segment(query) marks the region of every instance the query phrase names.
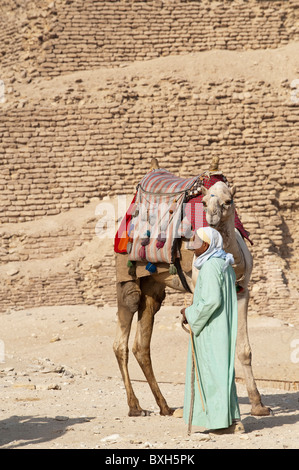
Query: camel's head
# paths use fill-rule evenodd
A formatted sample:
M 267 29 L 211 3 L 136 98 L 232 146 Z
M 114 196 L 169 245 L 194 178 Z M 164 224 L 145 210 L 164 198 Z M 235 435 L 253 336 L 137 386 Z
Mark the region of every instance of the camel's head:
M 233 201 L 233 196 L 235 195 L 236 187 L 229 188 L 224 182 L 218 181 L 220 182 L 215 183 L 211 188 L 207 189 L 203 186 L 202 189 L 203 198 L 202 200 L 206 214 L 206 219 L 208 223 L 212 228 L 217 228 L 221 224 L 219 223 L 226 221 L 230 217 L 234 215 L 235 208 Z

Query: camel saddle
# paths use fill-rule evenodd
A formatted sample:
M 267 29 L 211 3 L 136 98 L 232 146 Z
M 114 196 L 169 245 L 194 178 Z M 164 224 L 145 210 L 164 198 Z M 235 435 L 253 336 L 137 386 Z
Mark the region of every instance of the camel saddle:
M 192 232 L 201 227 L 208 226 L 202 204 L 201 185 L 209 188 L 218 181 L 228 182 L 221 171 L 205 172 L 198 176 L 190 178 L 180 178 L 163 169 L 157 169 L 150 172 L 143 178 L 137 186 L 137 190 L 128 210 L 120 225 L 115 237 L 114 249 L 115 253 L 127 253 L 131 261 L 139 261 L 155 263 L 165 263 L 172 264 L 179 255 L 180 240 L 190 238 Z M 235 214 L 235 226 L 240 231 L 241 235 L 249 240 L 249 234 L 244 228 L 236 212 Z

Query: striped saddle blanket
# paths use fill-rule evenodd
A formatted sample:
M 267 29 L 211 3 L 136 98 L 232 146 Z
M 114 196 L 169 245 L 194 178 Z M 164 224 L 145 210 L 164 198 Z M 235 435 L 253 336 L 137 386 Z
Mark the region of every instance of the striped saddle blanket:
M 183 203 L 186 201 L 186 192 L 192 187 L 197 178 L 183 179 L 177 177 L 165 170 L 153 170 L 142 179 L 137 188 L 137 193 L 135 207 L 128 234 L 130 238 L 128 247 L 129 259 L 133 261 L 139 261 L 146 260 L 152 263 L 164 262 L 171 263 L 180 255 L 176 250 L 177 243 L 174 242 L 183 235 L 180 232 L 181 228 Z
M 201 201 L 203 196 L 200 192 L 200 184 L 208 188 L 218 181 L 227 181 L 221 172 L 213 173 L 206 172 L 199 176 L 185 179 L 177 177 L 166 170 L 151 170 L 140 182 L 137 187 L 137 191 L 125 216 L 121 223 L 115 238 L 114 249 L 116 253 L 128 253 L 130 261 L 147 261 L 151 263 L 174 263 L 175 259 L 180 256 L 178 243 L 182 237 L 189 239 L 193 231 L 203 226 L 208 226 Z M 249 234 L 244 229 L 236 213 L 235 225 L 247 239 Z

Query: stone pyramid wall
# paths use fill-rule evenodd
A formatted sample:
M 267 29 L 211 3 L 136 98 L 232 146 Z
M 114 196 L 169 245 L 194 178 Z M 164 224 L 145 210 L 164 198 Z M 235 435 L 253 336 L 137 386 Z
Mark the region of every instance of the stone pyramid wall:
M 218 155 L 221 168 L 229 181 L 237 185 L 236 203 L 239 214 L 254 243 L 252 249 L 255 260 L 251 289 L 251 312 L 278 316 L 289 322 L 297 322 L 298 294 L 298 202 L 299 58 L 298 25 L 299 9 L 296 1 L 142 1 L 41 0 L 29 1 L 3 0 L 1 4 L 0 27 L 0 91 L 0 278 L 0 308 L 3 313 L 11 308 L 84 302 L 100 305 L 115 305 L 115 273 L 112 240 L 100 240 L 94 232 L 100 216 L 97 209 L 103 201 L 116 209 L 116 221 L 120 217 L 116 205 L 118 195 L 133 195 L 137 181 L 148 171 L 151 158 L 157 157 L 161 166 L 181 176 L 193 176 L 208 168 L 212 158 Z M 181 306 L 184 297 L 170 291 L 166 302 Z

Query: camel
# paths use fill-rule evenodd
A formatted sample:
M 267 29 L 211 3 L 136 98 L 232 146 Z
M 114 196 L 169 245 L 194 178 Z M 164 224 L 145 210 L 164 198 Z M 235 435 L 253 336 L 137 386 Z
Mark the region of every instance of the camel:
M 172 415 L 174 410 L 169 407 L 158 385 L 153 371 L 150 352 L 150 345 L 155 315 L 159 310 L 165 297 L 165 287 L 174 288 L 182 292 L 186 292 L 186 288 L 178 278 L 178 275 L 172 275 L 167 272 L 160 272 L 123 282 L 117 282 L 117 300 L 118 304 L 116 337 L 113 346 L 114 351 L 126 390 L 129 410 L 128 416 L 146 416 L 151 413 L 141 408 L 133 389 L 128 370 L 128 361 L 129 355 L 128 344 L 131 326 L 134 314 L 138 312 L 137 330 L 132 350 L 141 368 L 150 387 L 160 411 L 160 415 Z M 236 192 L 235 187 L 229 188 L 227 184 L 222 182 L 217 182 L 209 189 L 202 187 L 203 196 L 203 204 L 205 208 L 207 223 L 221 233 L 224 243 L 224 250 L 233 254 L 235 261 L 234 267 L 239 288 L 237 295 L 238 301 L 238 324 L 237 355 L 243 367 L 248 395 L 251 405 L 251 414 L 257 416 L 264 416 L 269 415 L 271 410 L 263 404 L 254 379 L 251 365 L 252 355 L 248 336 L 247 321 L 247 313 L 249 297 L 248 285 L 252 269 L 252 256 L 244 240 L 239 232 L 234 226 L 234 219 L 235 205 L 232 199 Z M 196 280 L 196 268 L 191 268 L 193 264 L 187 249 L 181 251 L 181 263 L 185 279 L 193 293 Z M 123 257 L 127 255 L 116 254 L 116 257 Z M 157 168 L 156 162 L 152 168 Z

